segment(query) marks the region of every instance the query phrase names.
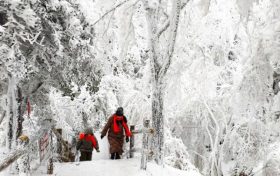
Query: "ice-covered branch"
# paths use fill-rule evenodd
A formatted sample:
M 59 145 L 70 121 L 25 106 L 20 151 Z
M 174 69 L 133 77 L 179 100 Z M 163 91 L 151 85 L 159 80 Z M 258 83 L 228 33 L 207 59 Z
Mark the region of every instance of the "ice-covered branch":
M 210 165 L 211 163 L 211 175 L 215 175 L 215 172 L 217 172 L 216 174 L 219 176 L 220 174 L 218 168 L 218 162 L 217 164 L 218 159 L 216 155 L 218 152 L 218 147 L 219 137 L 220 129 L 219 124 L 217 120 L 215 115 L 213 113 L 206 101 L 204 97 L 203 99 L 203 103 L 208 111 L 208 112 L 210 115 L 211 120 L 214 122 L 215 126 L 215 140 L 211 142 L 212 144 L 212 152 L 210 160 L 211 160 Z M 210 133 L 209 135 L 211 135 Z
M 25 153 L 27 152 L 27 148 L 24 148 L 16 150 L 15 151 L 10 153 L 5 159 L 0 162 L 0 172 L 4 169 L 6 168 L 15 161 L 21 156 Z
M 0 124 L 1 124 L 3 120 L 6 115 L 6 111 L 4 111 L 0 119 Z
M 126 3 L 130 1 L 131 0 L 126 0 L 118 4 L 106 12 L 97 20 L 92 24 L 94 25 L 96 24 L 100 21 L 110 13 L 114 11 L 118 8 L 125 4 Z
M 32 138 L 27 146 L 23 147 L 21 147 L 11 152 L 7 157 L 0 161 L 0 172 L 6 168 L 20 157 L 26 153 L 29 152 L 32 147 L 32 145 L 38 141 L 48 129 L 47 127 L 45 128 L 41 128 L 41 129 L 37 131 L 36 135 Z
M 41 87 L 42 86 L 44 82 L 40 82 L 30 91 L 29 95 L 32 94 L 36 93 Z
M 170 25 L 170 19 L 167 19 L 163 25 L 159 28 L 157 34 L 156 32 L 156 37 L 159 38 L 160 37 L 162 33 L 166 31 Z M 186 6 L 189 1 L 190 0 L 185 1 L 187 2 L 182 3 L 181 8 L 181 10 Z
M 180 13 L 181 9 L 181 0 L 175 0 L 172 6 L 172 17 L 171 21 L 172 21 L 170 30 L 169 39 L 170 43 L 168 44 L 166 52 L 164 55 L 164 62 L 162 66 L 160 71 L 159 76 L 161 78 L 165 75 L 171 63 L 171 59 L 173 55 L 176 39 L 179 22 Z

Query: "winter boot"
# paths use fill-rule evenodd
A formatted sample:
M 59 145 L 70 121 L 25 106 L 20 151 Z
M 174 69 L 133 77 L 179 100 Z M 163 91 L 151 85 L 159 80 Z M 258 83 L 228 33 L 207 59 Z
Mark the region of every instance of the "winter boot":
M 121 159 L 119 154 L 117 152 L 116 155 L 115 159 Z
M 116 153 L 111 153 L 111 158 L 113 161 L 116 157 Z

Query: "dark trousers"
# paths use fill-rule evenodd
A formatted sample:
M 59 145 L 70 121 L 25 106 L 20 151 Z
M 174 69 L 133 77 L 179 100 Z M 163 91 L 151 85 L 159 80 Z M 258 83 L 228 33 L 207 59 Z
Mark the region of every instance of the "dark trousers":
M 120 159 L 120 155 L 117 153 L 111 153 L 111 158 L 112 160 L 116 159 Z
M 92 157 L 92 152 L 83 151 L 79 152 L 81 153 L 80 160 L 81 161 L 91 161 Z

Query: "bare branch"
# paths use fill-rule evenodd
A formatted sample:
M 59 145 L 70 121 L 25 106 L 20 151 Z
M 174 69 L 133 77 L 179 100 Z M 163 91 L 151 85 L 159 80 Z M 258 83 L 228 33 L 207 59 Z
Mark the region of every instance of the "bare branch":
M 131 0 L 126 0 L 122 2 L 112 8 L 102 15 L 98 20 L 93 23 L 94 26 L 96 24 L 109 14 L 111 12 L 115 11 L 115 10 L 123 5 L 129 1 Z M 138 1 L 140 0 L 136 0 Z

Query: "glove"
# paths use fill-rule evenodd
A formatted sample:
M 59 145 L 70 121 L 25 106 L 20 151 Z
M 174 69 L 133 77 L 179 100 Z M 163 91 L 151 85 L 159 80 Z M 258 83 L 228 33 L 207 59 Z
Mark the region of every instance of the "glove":
M 99 153 L 101 151 L 98 149 L 95 150 Z
M 105 136 L 101 135 L 101 139 Z
M 129 137 L 127 135 L 126 137 L 126 141 L 128 144 L 129 140 Z

